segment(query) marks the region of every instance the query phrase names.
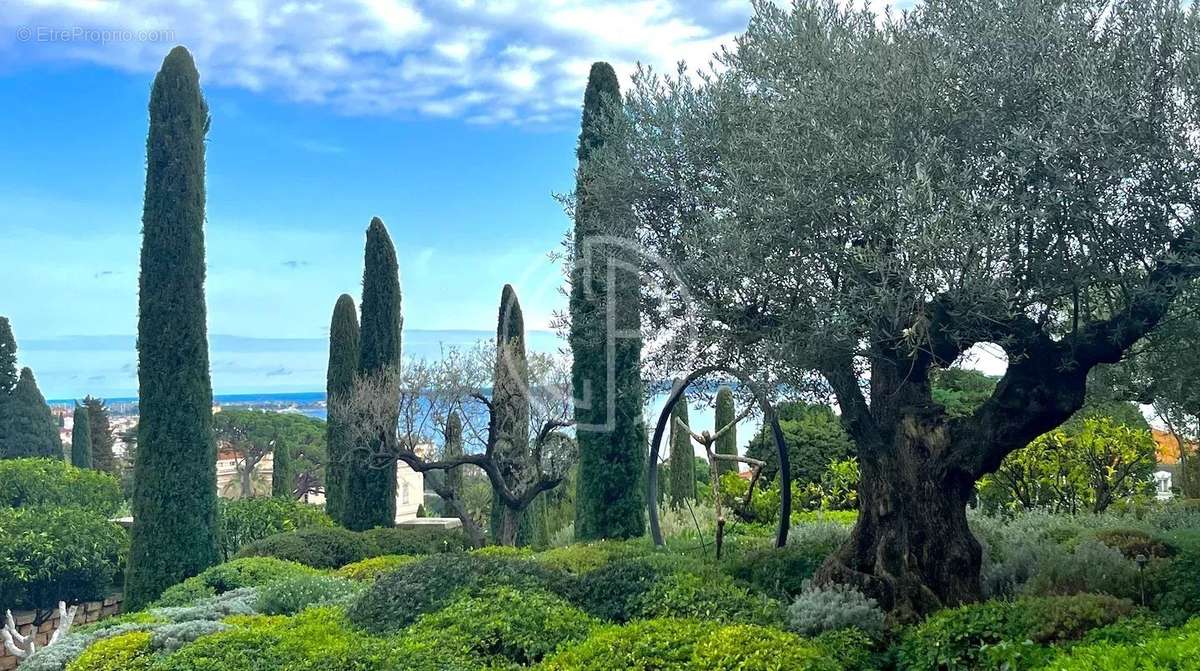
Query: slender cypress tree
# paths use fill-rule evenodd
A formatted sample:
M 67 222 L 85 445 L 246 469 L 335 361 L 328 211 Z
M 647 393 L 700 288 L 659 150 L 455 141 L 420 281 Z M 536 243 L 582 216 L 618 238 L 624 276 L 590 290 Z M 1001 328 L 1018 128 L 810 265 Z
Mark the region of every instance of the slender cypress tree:
M 577 155 L 579 161 L 570 306 L 570 344 L 573 352 L 572 381 L 580 459 L 577 486 L 575 532 L 578 540 L 638 537 L 644 533 L 644 495 L 642 488 L 647 449 L 646 432 L 642 418 L 643 392 L 640 370 L 641 342 L 640 338 L 639 277 L 623 268 L 638 265 L 621 246 L 598 244 L 601 236 L 623 235 L 629 232 L 600 226 L 595 206 L 587 196 L 588 159 L 605 141 L 603 121 L 620 107 L 620 94 L 617 76 L 609 64 L 600 62 L 593 64 L 585 93 Z M 610 262 L 616 269 L 612 286 L 608 282 Z M 615 332 L 608 331 L 610 311 Z M 608 359 L 610 342 L 614 358 Z M 611 371 L 613 387 L 608 386 Z
M 359 358 L 359 326 L 356 307 L 353 298 L 345 293 L 337 299 L 331 320 L 329 353 L 327 373 L 327 461 L 325 470 L 326 512 L 339 524 L 346 526 L 344 501 L 348 462 L 351 448 L 346 421 L 341 415 L 341 408 L 335 400 L 352 391 Z
M 273 456 L 272 463 L 272 497 L 291 499 L 294 493 L 295 485 L 295 474 L 292 468 L 292 461 L 290 448 L 280 433 L 276 431 L 273 440 L 272 452 Z
M 89 412 L 87 406 L 77 404 L 74 409 L 71 442 L 71 464 L 79 468 L 93 468 L 92 444 L 90 427 Z
M 401 364 L 402 304 L 397 257 L 393 243 L 383 222 L 375 217 L 367 228 L 365 252 L 358 371 L 361 376 L 375 375 L 391 369 L 398 371 Z M 346 511 L 344 525 L 353 530 L 392 526 L 395 520 L 396 498 L 396 467 L 394 459 L 371 463 L 367 455 L 351 454 L 347 474 L 344 504 Z M 380 456 L 393 453 L 395 436 L 393 432 L 379 438 L 378 443 L 370 446 L 369 452 Z M 398 407 L 390 426 L 398 424 Z
M 112 434 L 108 410 L 103 400 L 88 395 L 83 401 L 83 405 L 87 408 L 92 450 L 92 467 L 96 469 L 115 475 L 119 475 L 119 469 L 113 451 L 114 440 Z
M 669 490 L 668 503 L 673 508 L 677 508 L 696 498 L 696 490 L 695 455 L 690 435 L 679 427 L 677 420 L 681 420 L 685 425 L 689 423 L 687 400 L 682 397 L 672 410 L 670 441 L 671 445 L 669 463 Z
M 513 288 L 507 284 L 503 287 L 497 325 L 496 354 L 492 396 L 493 414 L 492 426 L 496 433 L 494 452 L 505 480 L 509 483 L 522 482 L 529 467 L 529 440 L 530 400 L 528 395 L 529 377 L 522 309 Z M 524 511 L 517 511 L 505 505 L 499 496 L 493 493 L 491 512 L 491 530 L 493 538 L 504 544 L 526 545 L 532 540 L 530 522 Z
M 64 460 L 63 446 L 59 435 L 58 426 L 29 368 L 22 368 L 18 380 L 12 391 L 0 406 L 0 458 L 41 457 Z
M 445 441 L 444 456 L 447 460 L 457 458 L 463 454 L 463 437 L 461 419 L 457 412 L 451 412 L 448 416 L 444 432 Z M 461 497 L 463 490 L 463 466 L 446 471 L 445 480 L 447 488 L 457 497 Z
M 726 386 L 721 386 L 716 397 L 715 422 L 714 433 L 720 430 L 736 418 L 734 399 L 731 389 Z M 715 446 L 716 454 L 737 456 L 737 449 L 736 426 L 718 439 Z M 717 475 L 728 473 L 737 473 L 739 469 L 736 461 L 717 460 Z
M 7 317 L 0 316 L 0 397 L 11 394 L 19 379 L 19 373 L 16 355 L 17 347 L 10 323 Z
M 132 503 L 134 521 L 125 590 L 125 607 L 135 611 L 159 596 L 164 589 L 204 570 L 219 560 L 216 537 L 216 449 L 212 428 L 212 397 L 206 328 L 204 224 L 205 214 L 205 136 L 210 122 L 193 59 L 184 47 L 175 47 L 165 59 L 151 90 L 140 279 L 138 339 L 139 371 L 139 420 Z

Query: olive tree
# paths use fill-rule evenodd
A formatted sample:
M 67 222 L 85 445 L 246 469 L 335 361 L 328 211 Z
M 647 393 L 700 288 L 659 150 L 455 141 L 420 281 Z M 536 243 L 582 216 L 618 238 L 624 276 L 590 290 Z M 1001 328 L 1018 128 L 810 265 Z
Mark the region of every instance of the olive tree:
M 1005 456 L 1062 423 L 1084 403 L 1087 374 L 1096 365 L 1115 362 L 1160 322 L 1175 296 L 1200 270 L 1194 207 L 1199 197 L 1200 31 L 1196 14 L 1173 3 L 1141 0 L 931 0 L 901 15 L 801 0 L 790 11 L 759 1 L 749 27 L 708 69 L 665 76 L 643 69 L 605 132 L 615 139 L 594 152 L 574 198 L 589 200 L 595 229 L 629 237 L 645 251 L 645 324 L 657 334 L 647 361 L 664 377 L 714 361 L 745 370 L 776 387 L 832 391 L 860 462 L 859 518 L 849 541 L 823 564 L 815 580 L 853 584 L 903 620 L 980 597 L 981 548 L 969 530 L 964 509 L 978 479 L 996 470 Z M 1007 356 L 1007 369 L 986 401 L 971 413 L 953 418 L 932 398 L 931 377 L 986 342 Z

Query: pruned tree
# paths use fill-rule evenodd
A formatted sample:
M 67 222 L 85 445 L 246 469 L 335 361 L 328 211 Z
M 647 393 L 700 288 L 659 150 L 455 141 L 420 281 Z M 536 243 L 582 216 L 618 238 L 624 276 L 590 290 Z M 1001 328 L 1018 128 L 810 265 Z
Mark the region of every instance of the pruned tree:
M 561 485 L 577 454 L 574 442 L 559 430 L 571 425 L 570 378 L 565 363 L 555 357 L 534 352 L 528 357 L 529 379 L 528 453 L 521 469 L 506 469 L 496 450 L 500 435 L 495 426 L 495 404 L 488 394 L 496 367 L 495 343 L 481 343 L 470 349 L 447 348 L 437 360 L 407 360 L 402 373 L 394 369 L 356 379 L 352 390 L 334 403 L 344 419 L 358 458 L 381 467 L 395 459 L 428 476 L 427 481 L 455 516 L 462 520 L 466 533 L 476 545 L 484 543 L 484 533 L 469 513 L 460 493 L 450 486 L 443 472 L 474 466 L 487 475 L 497 501 L 518 513 L 525 510 L 540 493 Z M 462 453 L 456 455 L 457 440 L 447 452 L 446 423 L 456 414 L 461 420 Z M 385 443 L 393 446 L 382 455 L 372 446 Z M 497 540 L 511 546 L 516 540 L 514 535 Z M 398 412 L 399 423 L 392 423 L 388 414 Z M 387 441 L 378 440 L 382 434 L 394 435 Z
M 86 405 L 76 404 L 73 413 L 73 421 L 70 452 L 70 463 L 79 468 L 93 468 L 93 452 L 89 411 Z
M 1013 0 L 1003 4 L 932 0 L 900 15 L 807 0 L 787 9 L 759 1 L 747 32 L 701 76 L 639 73 L 602 146 L 591 154 L 576 202 L 588 202 L 589 229 L 624 235 L 659 261 L 644 267 L 644 320 L 661 335 L 647 360 L 660 376 L 715 361 L 747 370 L 770 387 L 834 394 L 861 470 L 858 519 L 850 540 L 824 563 L 814 580 L 855 585 L 903 621 L 981 596 L 981 548 L 968 527 L 964 509 L 978 479 L 996 470 L 1006 456 L 1068 419 L 1084 402 L 1088 371 L 1119 359 L 1162 321 L 1174 298 L 1200 273 L 1200 249 L 1195 218 L 1200 199 L 1200 69 L 1197 65 L 1200 19 L 1177 4 L 1125 0 Z M 1009 365 L 992 394 L 971 414 L 952 418 L 931 397 L 931 377 L 985 342 L 1003 351 Z
M 114 442 L 110 421 L 108 408 L 104 400 L 89 395 L 84 398 L 82 402 L 87 409 L 92 449 L 93 468 L 118 476 L 120 469 L 113 452 Z

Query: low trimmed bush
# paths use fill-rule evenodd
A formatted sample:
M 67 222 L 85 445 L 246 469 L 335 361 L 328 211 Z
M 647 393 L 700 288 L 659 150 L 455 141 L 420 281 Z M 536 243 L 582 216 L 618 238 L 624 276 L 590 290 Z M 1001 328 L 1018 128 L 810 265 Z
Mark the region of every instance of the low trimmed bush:
M 232 559 L 246 545 L 276 534 L 310 528 L 327 528 L 333 526 L 333 522 L 320 507 L 289 499 L 257 497 L 232 500 L 221 499 L 218 514 L 218 540 L 222 557 L 226 560 Z
M 316 575 L 318 571 L 308 566 L 271 557 L 246 557 L 214 566 L 167 589 L 154 605 L 159 607 L 182 606 L 240 588 L 261 586 L 275 581 L 297 577 Z
M 883 637 L 885 626 L 885 615 L 874 599 L 869 598 L 850 586 L 834 584 L 820 587 L 809 586 L 800 593 L 787 609 L 787 623 L 790 630 L 805 636 L 816 636 L 824 632 L 850 628 L 855 628 L 876 639 Z
M 1119 528 L 1116 529 L 1103 529 L 1094 533 L 1095 538 L 1105 545 L 1119 551 L 1128 559 L 1134 559 L 1139 555 L 1149 558 L 1168 558 L 1175 552 L 1171 545 L 1147 532 L 1139 529 Z
M 691 662 L 696 643 L 712 626 L 693 620 L 658 619 L 640 621 L 621 626 L 612 625 L 596 629 L 591 636 L 579 643 L 565 648 L 544 662 L 544 671 L 621 671 L 637 669 L 649 671 L 692 671 Z
M 1134 608 L 1131 602 L 1106 595 L 1077 595 L 1064 597 L 1025 598 L 1010 602 L 993 601 L 940 611 L 904 634 L 898 649 L 898 657 L 901 667 L 909 671 L 967 670 L 981 668 L 985 649 L 1004 644 L 1008 647 L 1021 646 L 1020 654 L 1027 660 L 1033 652 L 1026 649 L 1026 644 L 1040 646 L 1081 639 L 1088 631 L 1112 624 L 1132 613 Z M 1010 654 L 1002 648 L 992 655 Z
M 352 600 L 363 588 L 361 584 L 345 578 L 325 575 L 304 575 L 275 581 L 260 588 L 258 596 L 257 609 L 260 613 L 267 615 L 293 615 L 310 606 L 345 604 Z
M 526 590 L 540 590 L 558 594 L 568 593 L 570 576 L 527 559 L 515 559 L 457 554 L 438 554 L 406 565 L 379 577 L 350 608 L 350 616 L 355 625 L 375 633 L 390 633 L 406 627 L 421 615 L 439 610 L 459 596 L 490 588 L 507 587 Z
M 1155 598 L 1155 606 L 1161 618 L 1168 624 L 1178 625 L 1193 617 L 1200 616 L 1200 535 L 1200 531 L 1175 532 L 1167 538 L 1177 550 L 1175 557 L 1156 569 L 1159 595 Z
M 405 636 L 475 660 L 489 669 L 499 665 L 527 665 L 536 664 L 565 644 L 583 640 L 597 624 L 595 620 L 559 597 L 540 592 L 522 591 L 502 587 L 483 591 L 477 595 L 460 598 L 439 611 L 424 615 L 406 631 Z
M 112 516 L 122 505 L 123 499 L 119 482 L 115 477 L 97 470 L 77 468 L 62 460 L 41 458 L 0 459 L 0 508 L 59 507 L 85 509 L 106 517 Z
M 1103 642 L 1080 645 L 1059 653 L 1044 668 L 1048 671 L 1141 671 L 1177 669 L 1197 669 L 1200 658 L 1200 620 L 1194 620 L 1183 627 L 1173 630 L 1151 632 L 1141 640 L 1134 642 Z
M 147 631 L 133 631 L 97 641 L 66 666 L 66 671 L 149 671 L 153 659 L 151 652 L 151 644 L 152 634 Z
M 381 575 L 391 572 L 400 567 L 417 561 L 418 557 L 403 555 L 383 555 L 362 560 L 343 566 L 335 572 L 337 576 L 363 582 L 373 582 Z
M 579 579 L 572 592 L 572 600 L 584 610 L 595 617 L 608 621 L 620 623 L 626 622 L 638 616 L 643 596 L 672 571 L 654 562 L 642 558 L 617 560 L 585 574 Z
M 1087 537 L 1078 541 L 1073 552 L 1066 553 L 1057 548 L 1048 550 L 1041 555 L 1035 572 L 1023 589 L 1025 593 L 1038 596 L 1063 595 L 1090 593 L 1103 593 L 1123 598 L 1137 598 L 1139 594 L 1139 578 L 1137 566 L 1123 555 L 1121 551 L 1108 546 L 1095 538 Z
M 737 585 L 728 577 L 720 574 L 706 575 L 682 572 L 677 572 L 659 579 L 638 599 L 636 613 L 639 618 L 694 618 L 709 622 L 777 625 L 782 623 L 782 603 L 760 594 L 755 594 Z
M 129 538 L 125 530 L 96 512 L 82 509 L 49 507 L 45 508 L 0 508 L 0 607 L 15 609 L 49 608 L 61 600 L 70 602 L 96 600 L 106 596 L 121 572 L 128 550 Z
M 339 527 L 325 528 L 311 528 L 276 534 L 245 545 L 238 553 L 237 557 L 267 556 L 294 562 L 320 569 L 334 569 L 366 558 L 372 554 L 372 547 L 361 534 Z
M 840 671 L 841 667 L 824 649 L 810 641 L 790 633 L 771 628 L 751 625 L 732 625 L 717 629 L 700 640 L 695 646 L 690 668 L 718 671 Z
M 769 547 L 752 550 L 730 561 L 726 570 L 732 577 L 756 590 L 781 599 L 797 596 L 803 589 L 805 582 L 813 575 L 826 556 L 822 548 L 815 551 L 811 546 L 789 545 L 782 548 Z
M 462 551 L 466 549 L 468 544 L 462 530 L 447 530 L 436 528 L 375 528 L 360 533 L 368 545 L 368 556 L 397 555 L 423 555 Z

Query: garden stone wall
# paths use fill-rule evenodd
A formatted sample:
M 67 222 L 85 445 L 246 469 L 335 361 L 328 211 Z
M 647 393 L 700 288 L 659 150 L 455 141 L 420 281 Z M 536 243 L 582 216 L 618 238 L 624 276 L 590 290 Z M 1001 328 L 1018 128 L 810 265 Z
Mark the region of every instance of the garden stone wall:
M 118 593 L 99 601 L 95 601 L 79 604 L 72 627 L 76 627 L 92 623 L 117 614 L 121 612 L 122 595 Z M 38 627 L 36 641 L 39 648 L 43 646 L 52 634 L 59 621 L 57 607 L 52 616 Z M 15 611 L 13 617 L 19 631 L 27 636 L 32 629 L 35 611 Z M 3 649 L 0 643 L 0 671 L 10 671 L 17 668 L 18 659 Z

